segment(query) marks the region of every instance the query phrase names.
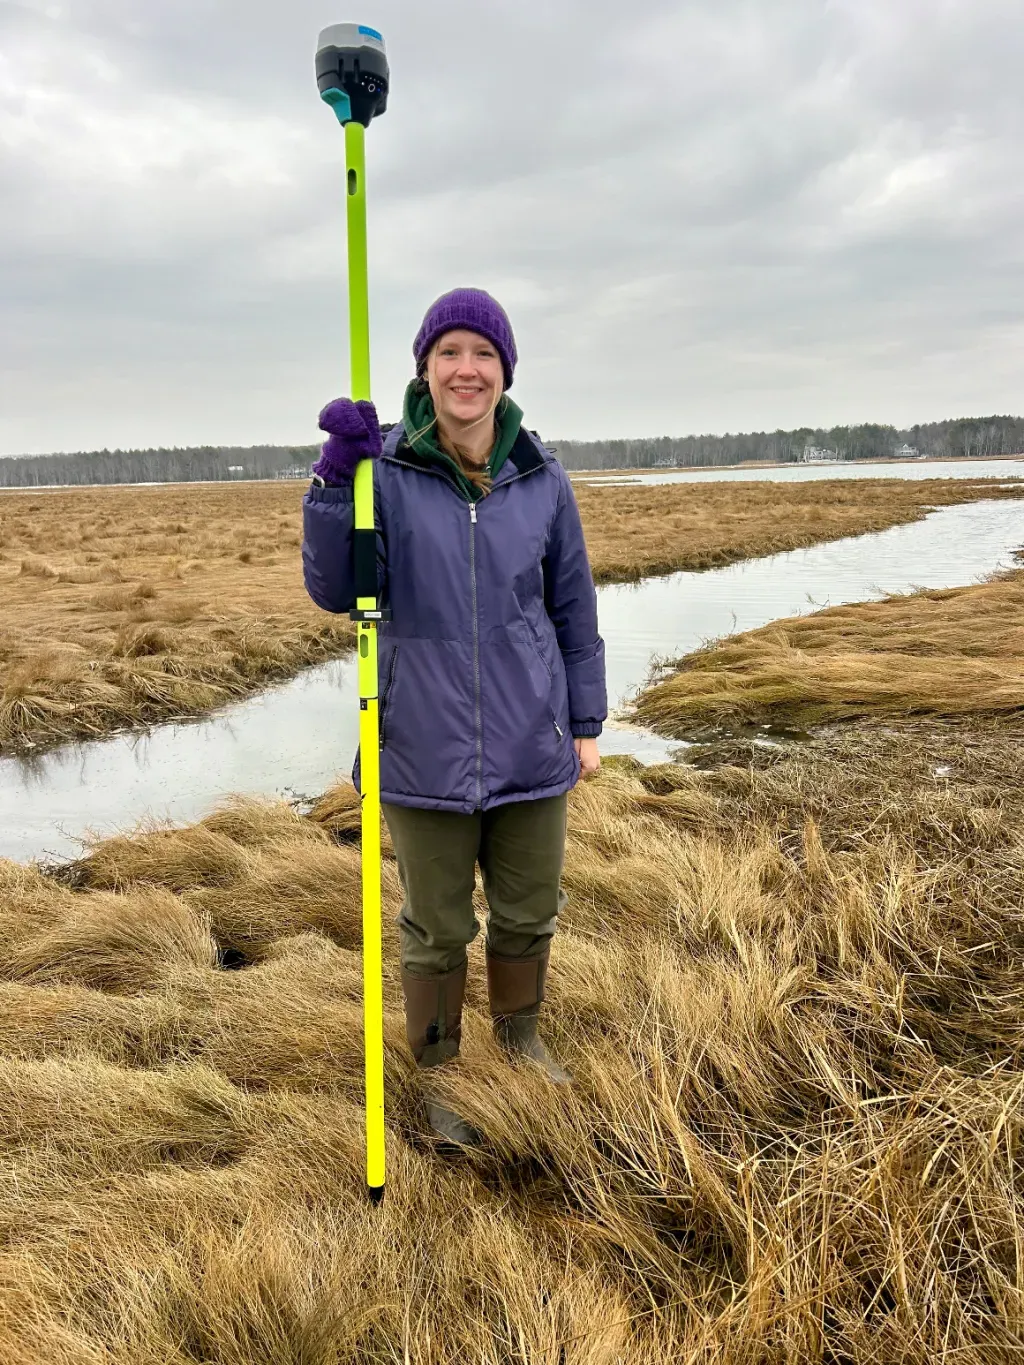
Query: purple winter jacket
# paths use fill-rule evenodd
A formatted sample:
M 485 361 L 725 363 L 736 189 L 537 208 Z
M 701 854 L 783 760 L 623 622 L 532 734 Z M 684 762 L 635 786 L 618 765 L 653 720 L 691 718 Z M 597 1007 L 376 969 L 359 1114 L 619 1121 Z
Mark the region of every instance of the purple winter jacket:
M 572 737 L 599 735 L 607 712 L 603 641 L 598 634 L 596 596 L 575 498 L 566 471 L 524 427 L 487 496 L 471 504 L 439 466 L 410 448 L 400 424 L 389 433 L 374 472 L 379 596 L 393 618 L 379 627 L 381 800 L 393 804 L 469 813 L 510 802 L 559 795 L 576 785 L 580 769 Z M 326 611 L 347 613 L 355 604 L 353 573 L 353 492 L 351 487 L 311 487 L 304 500 L 303 576 L 312 599 Z M 353 776 L 359 787 L 358 754 Z

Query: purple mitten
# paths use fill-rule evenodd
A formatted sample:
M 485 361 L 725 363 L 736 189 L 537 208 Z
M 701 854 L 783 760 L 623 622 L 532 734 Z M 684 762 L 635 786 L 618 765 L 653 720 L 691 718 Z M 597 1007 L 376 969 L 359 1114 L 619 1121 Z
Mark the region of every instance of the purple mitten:
M 313 472 L 329 483 L 338 484 L 353 480 L 357 464 L 364 459 L 376 459 L 382 452 L 382 442 L 375 405 L 367 400 L 352 401 L 346 397 L 331 401 L 320 413 L 318 426 L 329 435 L 322 447 L 320 459 L 313 467 Z

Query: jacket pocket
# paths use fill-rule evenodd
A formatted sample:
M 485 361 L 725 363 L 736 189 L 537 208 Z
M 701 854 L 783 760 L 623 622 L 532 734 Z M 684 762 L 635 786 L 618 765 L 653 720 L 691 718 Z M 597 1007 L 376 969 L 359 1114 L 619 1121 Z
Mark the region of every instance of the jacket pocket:
M 387 678 L 380 702 L 379 727 L 379 748 L 384 749 L 386 741 L 386 722 L 392 698 L 400 646 L 396 644 L 391 655 Z
M 573 784 L 575 754 L 560 704 L 557 671 L 550 668 L 534 642 L 523 635 L 490 641 L 481 652 L 484 705 L 484 793 L 504 799 L 522 800 L 564 784 L 565 790 Z
M 552 725 L 559 739 L 564 737 L 564 728 L 559 724 L 551 698 L 554 688 L 554 678 L 552 670 L 545 658 L 535 634 L 531 628 L 531 642 L 533 650 L 543 666 L 548 678 L 549 687 L 548 710 Z

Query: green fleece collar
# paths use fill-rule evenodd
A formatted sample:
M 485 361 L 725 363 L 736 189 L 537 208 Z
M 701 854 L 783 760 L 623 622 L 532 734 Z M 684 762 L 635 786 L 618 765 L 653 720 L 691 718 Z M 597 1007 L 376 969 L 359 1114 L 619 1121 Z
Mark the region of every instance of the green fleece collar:
M 455 461 L 441 448 L 437 439 L 436 416 L 433 401 L 424 381 L 415 378 L 407 387 L 403 407 L 403 421 L 407 439 L 417 453 L 440 467 L 450 475 L 467 501 L 474 502 L 485 494 L 465 476 Z M 497 438 L 486 467 L 493 481 L 501 469 L 514 445 L 521 429 L 523 414 L 518 405 L 505 394 L 499 402 L 495 415 Z

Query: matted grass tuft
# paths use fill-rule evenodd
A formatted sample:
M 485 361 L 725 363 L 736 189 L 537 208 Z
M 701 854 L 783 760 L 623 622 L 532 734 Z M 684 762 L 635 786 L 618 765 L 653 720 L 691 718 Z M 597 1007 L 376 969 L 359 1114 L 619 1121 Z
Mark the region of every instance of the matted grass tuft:
M 545 1029 L 552 1049 L 577 1077 L 568 1091 L 502 1059 L 489 1035 L 479 942 L 473 946 L 464 1056 L 446 1079 L 450 1097 L 487 1136 L 480 1152 L 455 1160 L 432 1150 L 404 1036 L 393 928 L 385 929 L 385 1017 L 389 1182 L 383 1207 L 370 1208 L 363 1189 L 359 856 L 351 841 L 355 802 L 347 787 L 328 793 L 307 818 L 282 805 L 236 800 L 190 829 L 147 831 L 98 844 L 58 876 L 0 861 L 0 1360 L 61 1365 L 247 1365 L 259 1361 L 650 1365 L 668 1360 L 739 1363 L 1004 1361 L 1021 1349 L 1024 1145 L 1024 788 L 1020 728 L 952 725 L 832 733 L 792 751 L 735 743 L 700 752 L 701 767 L 614 763 L 572 795 L 565 881 L 570 900 L 553 956 Z M 398 878 L 386 859 L 386 918 L 398 911 Z M 239 971 L 217 969 L 223 948 L 237 950 Z
M 643 693 L 636 708 L 637 718 L 667 734 L 685 738 L 714 728 L 756 725 L 803 726 L 861 717 L 924 716 L 999 716 L 1024 712 L 1024 571 L 1015 570 L 973 587 L 921 591 L 876 602 L 838 606 L 724 639 L 673 663 L 667 675 Z

